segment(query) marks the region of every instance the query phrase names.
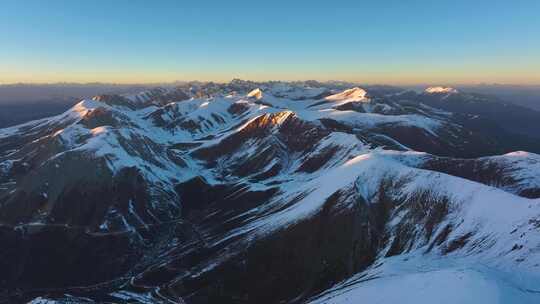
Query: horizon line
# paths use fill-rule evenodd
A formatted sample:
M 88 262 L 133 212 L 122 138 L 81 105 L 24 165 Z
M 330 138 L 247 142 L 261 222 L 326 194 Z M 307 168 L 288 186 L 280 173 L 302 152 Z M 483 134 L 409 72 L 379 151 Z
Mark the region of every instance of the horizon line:
M 476 82 L 472 83 L 454 82 L 422 82 L 400 83 L 368 82 L 344 80 L 318 80 L 314 79 L 296 80 L 278 80 L 274 79 L 264 80 L 254 80 L 237 78 L 233 78 L 229 81 L 207 80 L 202 80 L 198 79 L 188 80 L 161 81 L 145 82 L 125 82 L 103 81 L 90 81 L 86 82 L 70 81 L 53 81 L 49 82 L 43 81 L 24 82 L 26 81 L 10 82 L 0 82 L 0 86 L 9 86 L 26 85 L 30 86 L 35 85 L 101 85 L 124 86 L 148 86 L 171 85 L 191 83 L 197 82 L 206 83 L 227 84 L 235 80 L 258 83 L 279 82 L 289 83 L 315 81 L 321 83 L 347 83 L 356 85 L 375 86 L 393 86 L 397 87 L 402 86 L 480 86 L 509 86 L 532 87 L 536 87 L 540 86 L 540 83 L 524 83 L 502 82 Z

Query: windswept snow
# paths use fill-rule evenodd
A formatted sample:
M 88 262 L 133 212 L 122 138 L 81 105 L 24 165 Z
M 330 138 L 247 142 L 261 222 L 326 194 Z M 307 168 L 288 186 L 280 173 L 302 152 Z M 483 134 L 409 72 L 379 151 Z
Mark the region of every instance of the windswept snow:
M 411 254 L 402 256 L 383 259 L 374 267 L 346 281 L 335 286 L 311 301 L 312 304 L 348 304 L 366 302 L 370 303 L 389 304 L 400 303 L 409 304 L 428 304 L 432 303 L 465 304 L 491 303 L 496 304 L 516 303 L 531 304 L 540 302 L 540 290 L 528 289 L 529 284 L 540 278 L 530 277 L 524 277 L 502 272 L 471 260 L 446 259 L 430 256 Z
M 515 182 L 510 185 L 505 185 L 504 188 L 511 192 L 518 193 L 524 189 L 540 189 L 540 155 L 522 151 L 518 151 L 499 156 L 495 156 L 483 158 L 481 159 L 488 164 L 493 164 L 498 165 L 504 168 L 504 172 L 515 181 Z
M 95 100 L 91 99 L 85 99 L 73 106 L 72 111 L 76 113 L 81 117 L 85 116 L 87 114 L 91 111 L 97 108 L 102 107 L 108 107 L 105 104 Z
M 370 101 L 367 97 L 367 92 L 363 89 L 356 87 L 355 88 L 349 89 L 339 93 L 326 97 L 325 99 L 329 101 L 350 102 L 357 102 Z
M 455 228 L 449 236 L 458 237 L 472 232 L 474 236 L 470 239 L 489 240 L 488 247 L 479 246 L 470 250 L 481 252 L 486 257 L 494 258 L 502 252 L 508 252 L 507 258 L 499 257 L 500 261 L 507 260 L 507 265 L 511 265 L 514 259 L 520 259 L 520 267 L 532 266 L 540 263 L 540 251 L 536 247 L 540 242 L 540 232 L 534 229 L 534 222 L 540 218 L 540 199 L 534 200 L 523 198 L 495 188 L 442 173 L 408 167 L 378 152 L 374 152 L 360 155 L 332 169 L 321 170 L 316 177 L 309 181 L 293 182 L 281 196 L 273 201 L 278 206 L 289 198 L 296 197 L 302 194 L 307 194 L 299 201 L 291 206 L 248 225 L 244 229 L 253 235 L 255 230 L 265 234 L 300 221 L 317 213 L 322 207 L 327 198 L 337 191 L 353 187 L 368 202 L 378 195 L 379 187 L 383 180 L 390 177 L 402 183 L 400 188 L 394 189 L 395 197 L 408 198 L 421 191 L 431 191 L 434 195 L 449 197 L 451 201 L 450 212 L 447 219 Z M 527 235 L 527 241 L 522 244 L 514 239 L 513 233 Z M 516 242 L 520 243 L 522 251 L 510 252 Z M 418 248 L 427 245 L 424 243 L 417 243 Z M 273 208 L 270 204 L 267 208 Z

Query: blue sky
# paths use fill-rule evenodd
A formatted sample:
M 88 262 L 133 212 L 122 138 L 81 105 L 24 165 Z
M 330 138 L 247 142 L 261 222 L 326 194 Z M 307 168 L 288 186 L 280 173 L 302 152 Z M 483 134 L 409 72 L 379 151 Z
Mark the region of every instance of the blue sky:
M 372 1 L 280 1 L 189 1 L 97 0 L 93 1 L 27 0 L 0 0 L 0 82 L 112 81 L 117 82 L 152 82 L 195 79 L 225 81 L 238 77 L 257 80 L 276 79 L 338 79 L 374 83 L 404 84 L 425 83 L 472 83 L 487 82 L 540 84 L 540 0 L 492 1 L 479 0 L 467 1 L 388 0 Z

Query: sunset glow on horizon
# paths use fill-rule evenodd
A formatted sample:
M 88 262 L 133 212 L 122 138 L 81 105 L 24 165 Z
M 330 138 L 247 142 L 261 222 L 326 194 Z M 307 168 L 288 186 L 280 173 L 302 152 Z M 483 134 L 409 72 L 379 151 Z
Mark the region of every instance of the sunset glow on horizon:
M 539 85 L 540 81 L 540 2 L 531 0 L 512 3 L 500 1 L 456 1 L 445 3 L 418 0 L 405 3 L 398 1 L 382 4 L 372 1 L 338 1 L 322 4 L 305 1 L 273 1 L 271 5 L 262 5 L 246 1 L 181 3 L 177 1 L 96 1 L 91 3 L 62 0 L 46 1 L 31 0 L 23 1 L 5 0 L 0 11 L 0 83 L 108 82 L 115 83 L 152 83 L 195 80 L 225 82 L 235 78 L 255 80 L 339 80 L 356 82 L 403 85 L 424 84 L 466 84 L 493 83 Z

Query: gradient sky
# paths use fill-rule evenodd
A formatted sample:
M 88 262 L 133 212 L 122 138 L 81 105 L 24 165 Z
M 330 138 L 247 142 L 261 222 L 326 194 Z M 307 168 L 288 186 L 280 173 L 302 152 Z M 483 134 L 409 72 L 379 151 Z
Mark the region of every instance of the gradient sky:
M 400 84 L 433 83 L 489 83 L 540 84 L 540 0 L 465 0 L 442 1 L 435 0 L 321 1 L 288 0 L 256 1 L 219 1 L 81 0 L 0 0 L 0 82 L 108 82 L 133 83 L 184 80 L 203 80 L 226 81 L 236 77 L 255 80 L 281 79 L 286 80 L 309 79 L 327 80 L 334 79 L 374 83 Z

